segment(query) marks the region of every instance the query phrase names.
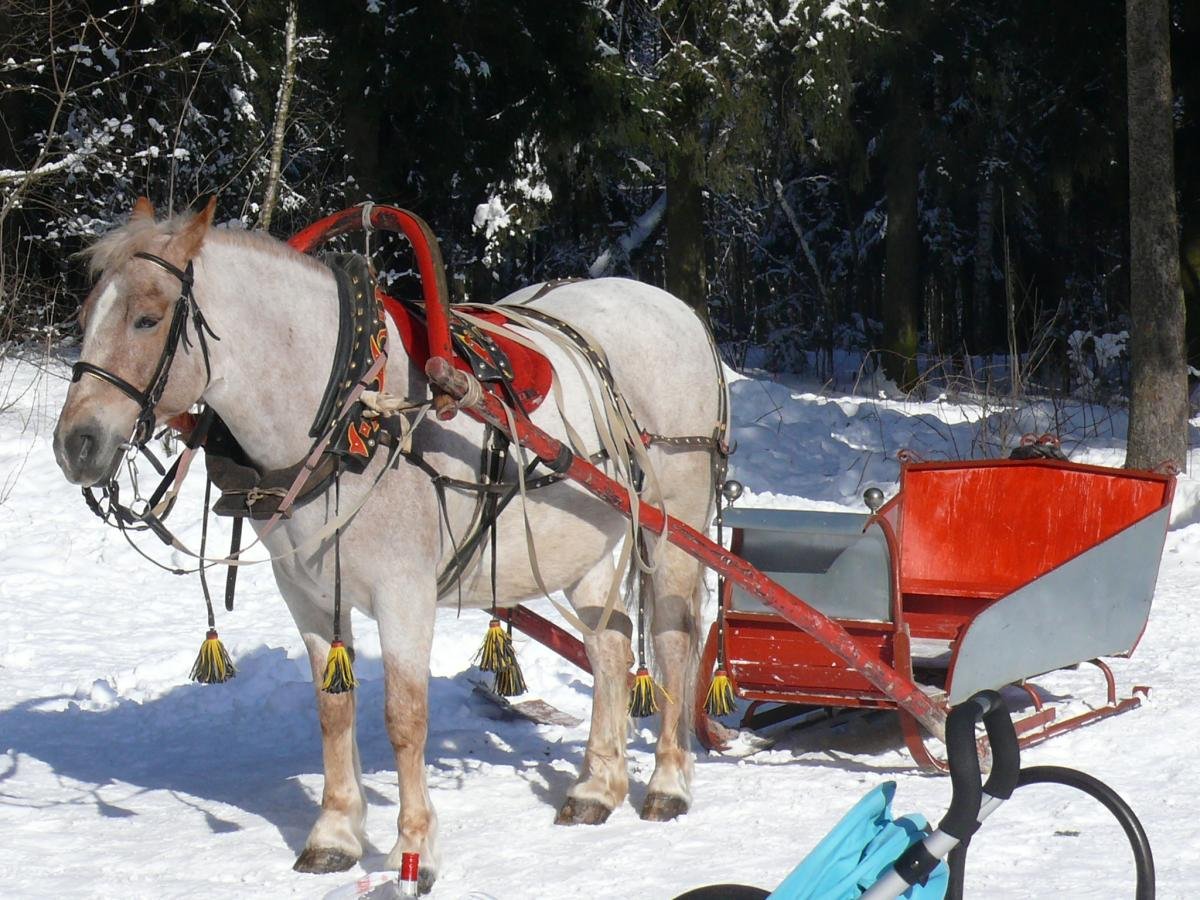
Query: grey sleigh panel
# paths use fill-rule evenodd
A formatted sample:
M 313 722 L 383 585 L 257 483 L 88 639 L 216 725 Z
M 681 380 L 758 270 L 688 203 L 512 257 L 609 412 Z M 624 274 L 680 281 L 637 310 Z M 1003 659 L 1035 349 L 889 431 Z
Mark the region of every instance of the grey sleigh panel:
M 1136 645 L 1148 618 L 1170 511 L 1164 508 L 996 602 L 975 618 L 962 638 L 950 685 L 949 704 L 958 704 L 980 689 L 991 689 L 1093 658 L 1127 653 Z
M 869 517 L 865 514 L 799 510 L 736 508 L 725 511 L 724 525 L 742 530 L 741 556 L 763 572 L 795 573 L 824 573 L 841 552 L 858 539 Z
M 875 525 L 864 534 L 848 531 L 833 535 L 793 531 L 745 531 L 742 556 L 770 578 L 823 614 L 833 618 L 889 622 L 891 615 L 890 571 L 887 545 L 881 530 Z M 734 584 L 732 599 L 733 607 L 741 612 L 774 612 Z M 859 530 L 867 516 L 855 516 Z

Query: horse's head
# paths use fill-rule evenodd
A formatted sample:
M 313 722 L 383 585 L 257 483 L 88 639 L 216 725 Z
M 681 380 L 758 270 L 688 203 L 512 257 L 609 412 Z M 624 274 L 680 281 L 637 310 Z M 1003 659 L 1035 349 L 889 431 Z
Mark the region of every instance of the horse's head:
M 195 308 L 191 292 L 192 270 L 212 222 L 215 197 L 201 213 L 157 223 L 149 199 L 139 198 L 127 224 L 106 234 L 87 251 L 97 282 L 79 311 L 83 335 L 80 357 L 54 435 L 55 456 L 68 481 L 89 486 L 109 479 L 129 441 L 144 441 L 155 424 L 180 413 L 199 400 L 206 386 L 206 365 L 195 321 L 189 322 Z

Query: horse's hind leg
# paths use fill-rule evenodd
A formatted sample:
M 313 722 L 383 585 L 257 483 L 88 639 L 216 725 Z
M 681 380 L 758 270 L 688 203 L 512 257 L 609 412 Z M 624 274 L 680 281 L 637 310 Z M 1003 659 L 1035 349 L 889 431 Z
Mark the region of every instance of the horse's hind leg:
M 320 813 L 294 866 L 295 871 L 314 873 L 343 871 L 352 867 L 362 855 L 364 839 L 365 799 L 361 779 L 361 768 L 355 736 L 355 692 L 332 694 L 320 690 L 332 635 L 332 616 L 291 591 L 285 591 L 285 597 L 307 648 L 316 692 L 322 739 L 324 782 Z M 353 646 L 349 616 L 345 616 L 342 627 L 342 639 L 348 648 Z
M 627 678 L 632 659 L 630 642 L 631 626 L 629 618 L 619 606 L 613 610 L 606 628 L 584 640 L 594 679 L 591 727 L 581 772 L 556 817 L 556 824 L 599 824 L 606 820 L 614 808 L 625 799 L 628 789 L 628 777 L 625 751 L 629 692 Z M 567 593 L 579 616 L 593 630 L 599 623 L 613 576 L 610 554 L 605 553 L 600 561 Z
M 667 821 L 687 812 L 691 802 L 691 782 L 694 766 L 690 745 L 692 723 L 691 708 L 697 664 L 700 605 L 703 590 L 700 563 L 673 545 L 660 543 L 657 550 L 658 568 L 645 587 L 653 593 L 647 600 L 655 658 L 661 679 L 661 727 L 656 749 L 656 763 L 641 814 L 645 820 Z

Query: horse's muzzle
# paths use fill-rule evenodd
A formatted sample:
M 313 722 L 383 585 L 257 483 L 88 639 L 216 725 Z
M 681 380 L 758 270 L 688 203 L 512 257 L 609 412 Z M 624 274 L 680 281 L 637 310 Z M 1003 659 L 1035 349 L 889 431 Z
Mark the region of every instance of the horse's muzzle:
M 107 429 L 96 422 L 91 421 L 64 430 L 61 425 L 55 430 L 54 441 L 55 458 L 69 482 L 83 486 L 90 486 L 106 480 L 110 477 L 119 461 L 121 453 L 121 442 Z

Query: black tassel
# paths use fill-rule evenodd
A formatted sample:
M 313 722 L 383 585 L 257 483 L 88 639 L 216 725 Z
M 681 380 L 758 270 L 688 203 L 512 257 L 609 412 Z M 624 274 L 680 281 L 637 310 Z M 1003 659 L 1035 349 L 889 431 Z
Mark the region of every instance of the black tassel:
M 334 640 L 331 644 L 321 689 L 327 693 L 336 694 L 353 690 L 358 684 L 353 672 L 352 661 L 349 651 L 340 640 Z
M 659 710 L 656 693 L 663 690 L 655 682 L 645 666 L 640 666 L 636 673 L 630 696 L 629 711 L 630 716 L 637 718 L 647 717 L 655 713 Z
M 498 672 L 504 664 L 506 657 L 514 655 L 511 638 L 506 632 L 497 618 L 492 618 L 482 644 L 475 657 L 478 667 L 484 672 Z
M 510 644 L 510 650 L 502 662 L 500 668 L 496 669 L 493 688 L 498 695 L 505 697 L 517 696 L 526 692 L 527 688 L 520 666 Z

